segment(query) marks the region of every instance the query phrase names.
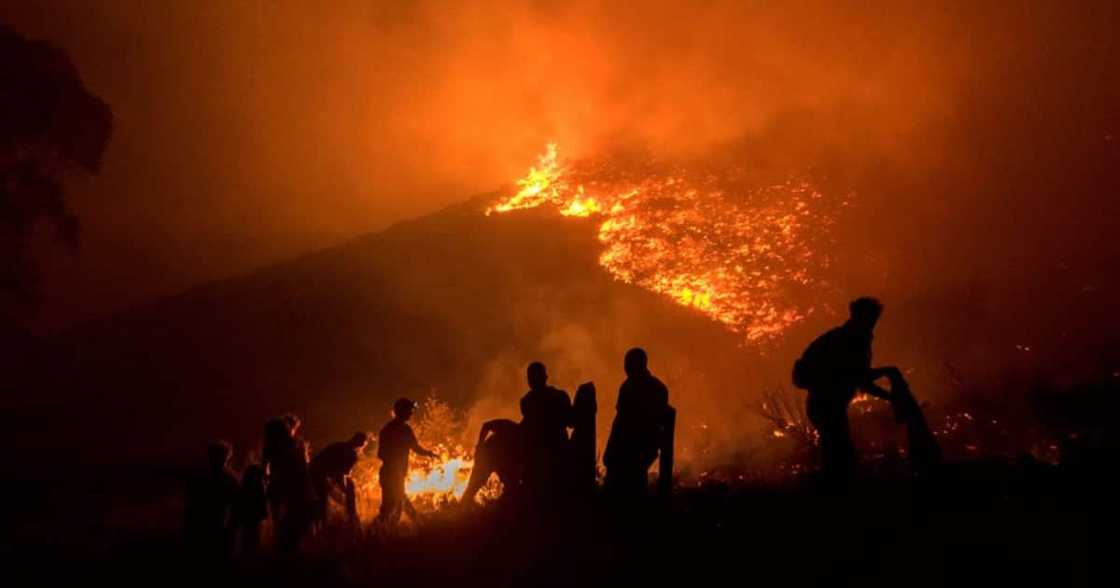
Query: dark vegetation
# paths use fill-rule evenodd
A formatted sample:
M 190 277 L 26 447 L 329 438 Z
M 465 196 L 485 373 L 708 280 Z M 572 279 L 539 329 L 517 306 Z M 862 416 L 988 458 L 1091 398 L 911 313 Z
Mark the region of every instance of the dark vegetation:
M 0 79 L 4 80 L 0 94 L 0 302 L 7 311 L 15 306 L 25 311 L 36 299 L 37 276 L 29 246 L 31 235 L 40 223 L 50 224 L 58 241 L 76 248 L 80 223 L 67 204 L 63 180 L 73 174 L 98 172 L 113 126 L 112 112 L 107 104 L 87 89 L 69 56 L 60 49 L 45 42 L 28 39 L 0 24 Z M 6 343 L 0 332 L 0 344 Z
M 973 432 L 957 430 L 960 438 L 942 437 L 948 453 L 980 453 L 969 457 L 952 457 L 939 477 L 921 479 L 910 475 L 904 459 L 893 460 L 867 447 L 862 477 L 849 496 L 821 496 L 812 474 L 723 468 L 703 478 L 682 479 L 668 504 L 652 504 L 639 521 L 621 525 L 602 496 L 589 509 L 545 523 L 498 503 L 470 510 L 448 507 L 393 535 L 368 528 L 357 536 L 339 525 L 308 542 L 300 555 L 286 559 L 267 549 L 263 558 L 211 564 L 185 556 L 180 537 L 182 481 L 188 470 L 137 468 L 61 473 L 49 493 L 26 485 L 13 542 L 4 548 L 13 563 L 6 573 L 18 585 L 158 582 L 163 585 L 373 586 L 390 584 L 427 586 L 660 585 L 857 582 L 879 585 L 942 585 L 959 582 L 1049 581 L 1079 584 L 1101 573 L 1113 544 L 1107 538 L 1116 521 L 1115 491 L 1111 467 L 1117 446 L 1107 431 L 1088 442 L 1080 435 L 1064 445 L 1057 464 L 966 449 Z M 879 417 L 875 410 L 855 418 L 857 428 Z

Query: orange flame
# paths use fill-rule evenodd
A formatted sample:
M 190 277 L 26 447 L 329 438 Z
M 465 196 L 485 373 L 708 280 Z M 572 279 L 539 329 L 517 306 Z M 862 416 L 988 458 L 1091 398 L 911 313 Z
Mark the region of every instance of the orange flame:
M 465 457 L 453 457 L 443 454 L 440 462 L 426 468 L 411 468 L 406 483 L 406 494 L 412 498 L 425 494 L 435 494 L 450 495 L 458 499 L 465 492 L 473 462 Z
M 563 216 L 602 218 L 597 238 L 605 246 L 598 262 L 619 281 L 638 285 L 702 312 L 751 341 L 774 338 L 813 312 L 812 305 L 796 303 L 793 293 L 817 285 L 816 276 L 831 263 L 824 247 L 814 247 L 814 240 L 827 237 L 831 216 L 822 204 L 824 197 L 805 180 L 794 179 L 764 188 L 725 190 L 723 178 L 705 174 L 647 169 L 638 174 L 603 167 L 567 165 L 558 158 L 557 146 L 551 143 L 525 177 L 517 182 L 519 191 L 487 208 L 487 215 L 551 205 Z

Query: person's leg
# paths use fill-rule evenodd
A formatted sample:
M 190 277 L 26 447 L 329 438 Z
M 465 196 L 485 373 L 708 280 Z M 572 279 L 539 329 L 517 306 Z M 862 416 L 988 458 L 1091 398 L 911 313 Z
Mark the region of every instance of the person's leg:
M 379 511 L 378 520 L 384 523 L 389 522 L 396 505 L 394 501 L 392 491 L 388 484 L 381 482 L 381 501 Z
M 616 457 L 612 466 L 607 472 L 605 483 L 605 490 L 608 498 L 612 516 L 612 523 L 620 530 L 631 532 L 636 528 L 634 524 L 640 521 L 645 511 L 647 483 L 646 472 L 642 471 L 639 463 L 632 462 Z
M 249 556 L 253 556 L 259 551 L 260 543 L 260 529 L 261 523 L 258 521 L 245 523 L 242 529 L 242 550 L 244 555 Z
M 850 482 L 854 470 L 855 458 L 855 451 L 850 432 L 846 409 L 841 407 L 833 409 L 822 415 L 818 414 L 817 422 L 822 460 L 822 478 L 828 488 L 837 491 L 842 491 Z
M 834 491 L 843 485 L 845 461 L 846 414 L 828 400 L 826 393 L 810 391 L 807 401 L 806 414 L 810 422 L 817 431 L 820 461 L 820 479 L 825 490 Z
M 837 456 L 841 474 L 845 482 L 850 481 L 854 474 L 857 460 L 856 452 L 850 431 L 850 424 L 847 412 L 847 407 L 845 406 L 843 411 L 839 411 L 836 416 Z
M 820 464 L 822 477 L 828 480 L 836 465 L 836 435 L 830 412 L 816 397 L 814 393 L 810 392 L 806 407 L 806 415 L 817 432 Z
M 294 516 L 287 515 L 277 521 L 276 543 L 278 548 L 282 551 L 288 553 L 294 552 L 298 545 L 298 534 L 294 520 Z
M 404 487 L 405 481 L 403 477 L 402 478 L 386 479 L 381 479 L 382 497 L 382 502 L 379 517 L 383 523 L 394 527 L 399 521 L 402 508 L 411 508 L 409 503 L 406 507 L 407 500 Z

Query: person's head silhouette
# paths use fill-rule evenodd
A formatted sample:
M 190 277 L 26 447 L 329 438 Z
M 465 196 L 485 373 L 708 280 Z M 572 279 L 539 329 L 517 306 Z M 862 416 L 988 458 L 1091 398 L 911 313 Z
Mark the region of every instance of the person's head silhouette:
M 548 376 L 546 368 L 544 364 L 540 362 L 532 362 L 527 369 L 527 378 L 529 386 L 531 390 L 541 389 L 547 384 Z
M 228 466 L 232 453 L 232 448 L 230 444 L 224 441 L 216 441 L 209 445 L 207 451 L 208 462 L 212 471 L 222 471 Z
M 280 418 L 284 421 L 292 436 L 296 436 L 298 433 L 302 423 L 299 417 L 292 413 L 286 413 Z
M 401 421 L 408 421 L 414 413 L 417 404 L 412 400 L 407 398 L 400 398 L 393 403 L 393 413 L 396 418 Z
M 353 435 L 349 442 L 350 446 L 360 453 L 365 448 L 369 441 L 370 435 L 364 432 L 358 432 Z
M 648 371 L 648 357 L 644 349 L 637 347 L 631 349 L 625 354 L 624 363 L 624 369 L 627 375 L 631 377 L 643 374 Z
M 264 435 L 267 445 L 271 445 L 276 446 L 291 438 L 291 432 L 289 427 L 282 417 L 273 417 L 266 422 L 264 429 Z
M 849 322 L 854 326 L 863 331 L 872 332 L 883 311 L 883 305 L 878 299 L 871 297 L 861 297 L 852 301 L 849 306 L 850 314 Z

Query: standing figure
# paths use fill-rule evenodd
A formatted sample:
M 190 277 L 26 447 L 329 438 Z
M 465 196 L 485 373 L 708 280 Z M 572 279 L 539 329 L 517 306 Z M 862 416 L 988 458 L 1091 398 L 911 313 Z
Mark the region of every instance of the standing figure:
M 316 523 L 321 525 L 326 522 L 329 501 L 332 494 L 342 492 L 348 521 L 352 524 L 357 524 L 359 520 L 356 505 L 356 492 L 354 482 L 349 476 L 369 441 L 369 434 L 362 432 L 354 433 L 349 441 L 330 444 L 321 451 L 311 460 L 309 469 L 317 501 L 315 517 Z
M 379 472 L 379 481 L 382 495 L 378 522 L 392 526 L 398 522 L 402 511 L 406 511 L 412 519 L 417 515 L 406 495 L 405 488 L 410 451 L 429 458 L 438 457 L 435 453 L 420 446 L 413 430 L 408 423 L 415 410 L 416 402 L 406 398 L 400 398 L 393 405 L 394 417 L 380 430 L 378 438 L 378 457 L 383 462 Z
M 265 443 L 263 451 L 263 461 L 269 472 L 268 492 L 270 505 L 276 532 L 277 545 L 282 551 L 292 552 L 296 550 L 312 524 L 316 500 L 310 478 L 308 464 L 308 445 L 297 435 L 300 424 L 298 417 L 290 414 L 268 420 L 265 427 Z
M 544 508 L 552 505 L 555 497 L 563 497 L 566 493 L 566 483 L 570 477 L 570 458 L 568 429 L 573 423 L 573 412 L 571 400 L 566 392 L 548 385 L 548 374 L 545 365 L 540 362 L 533 362 L 527 367 L 528 392 L 521 398 L 520 407 L 522 415 L 521 434 L 525 449 L 524 484 L 529 496 L 542 513 Z
M 586 382 L 578 387 L 573 404 L 572 432 L 570 441 L 572 458 L 572 479 L 573 489 L 576 495 L 587 501 L 593 498 L 597 484 L 597 458 L 596 425 L 597 407 L 596 390 L 593 382 Z
M 616 413 L 604 455 L 606 474 L 605 485 L 618 499 L 644 498 L 648 488 L 648 471 L 666 444 L 665 439 L 672 432 L 667 430 L 674 414 L 668 402 L 668 388 L 648 370 L 648 356 L 642 348 L 633 348 L 625 354 L 624 367 L 627 377 L 620 387 L 616 408 Z M 662 472 L 662 477 L 671 476 L 671 472 Z
M 214 442 L 207 449 L 208 467 L 190 480 L 187 488 L 185 522 L 185 533 L 189 548 L 198 555 L 208 559 L 221 558 L 232 554 L 233 539 L 236 529 L 235 508 L 238 492 L 238 481 L 228 466 L 232 451 L 231 446 L 224 442 Z
M 822 472 L 826 484 L 831 487 L 842 487 L 849 482 L 856 462 L 855 449 L 850 435 L 848 407 L 858 391 L 862 390 L 876 397 L 887 399 L 890 395 L 873 381 L 886 372 L 886 368 L 871 369 L 873 331 L 882 312 L 882 304 L 875 298 L 863 297 L 850 302 L 850 318 L 844 324 L 825 333 L 812 342 L 794 366 L 793 377 L 795 385 L 808 391 L 807 416 L 818 432 L 821 452 Z

